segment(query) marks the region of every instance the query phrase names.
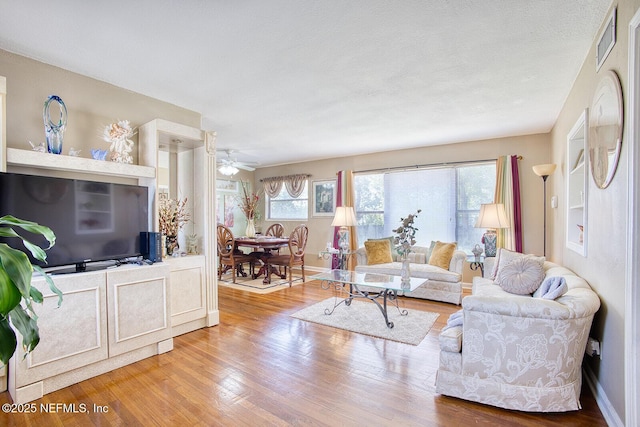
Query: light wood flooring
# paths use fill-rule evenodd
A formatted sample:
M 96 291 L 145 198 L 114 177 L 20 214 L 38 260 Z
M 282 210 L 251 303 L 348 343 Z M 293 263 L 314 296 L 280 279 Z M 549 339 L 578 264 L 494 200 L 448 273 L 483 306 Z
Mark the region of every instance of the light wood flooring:
M 297 310 L 328 297 L 332 291 L 322 290 L 317 281 L 266 295 L 261 295 L 219 287 L 220 325 L 175 337 L 173 351 L 147 359 L 49 394 L 34 402 L 38 409 L 35 414 L 8 414 L 0 412 L 1 426 L 138 426 L 194 426 L 283 426 L 292 425 L 315 426 L 564 426 L 607 426 L 590 392 L 584 386 L 581 411 L 555 414 L 534 414 L 504 410 L 435 394 L 435 375 L 438 364 L 438 335 L 450 314 L 460 308 L 450 304 L 404 298 L 400 301 L 405 307 L 439 312 L 441 316 L 422 343 L 414 346 L 383 340 L 298 320 L 289 316 Z M 39 404 L 84 404 L 90 413 L 42 413 Z M 0 394 L 0 404 L 11 402 L 7 392 Z M 104 408 L 107 413 L 94 413 L 94 404 Z

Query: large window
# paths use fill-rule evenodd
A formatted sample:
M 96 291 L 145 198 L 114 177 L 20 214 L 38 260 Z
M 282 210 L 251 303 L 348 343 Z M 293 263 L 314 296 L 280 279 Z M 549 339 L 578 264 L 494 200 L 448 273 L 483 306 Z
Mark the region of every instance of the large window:
M 474 228 L 475 223 L 482 203 L 492 203 L 494 194 L 496 169 L 494 162 L 486 163 L 429 168 L 407 171 L 355 175 L 356 211 L 358 223 L 358 243 L 361 247 L 366 239 L 390 236 L 400 223 L 400 218 L 421 209 L 421 213 L 416 220 L 418 230 L 416 237 L 418 245 L 428 246 L 433 239 L 448 242 L 457 242 L 459 248 L 469 253 L 475 244 L 479 243 L 485 230 Z
M 267 219 L 292 220 L 308 220 L 308 180 L 300 196 L 294 198 L 290 195 L 285 186 L 282 186 L 282 189 L 276 197 L 267 197 Z

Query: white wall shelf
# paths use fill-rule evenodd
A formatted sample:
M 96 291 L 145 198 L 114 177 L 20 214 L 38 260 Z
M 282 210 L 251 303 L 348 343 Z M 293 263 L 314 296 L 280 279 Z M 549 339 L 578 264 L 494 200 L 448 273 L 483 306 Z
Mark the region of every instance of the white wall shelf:
M 566 168 L 567 174 L 566 203 L 566 247 L 586 257 L 587 227 L 587 190 L 588 170 L 586 166 L 587 158 L 586 151 L 588 146 L 587 142 L 588 134 L 588 110 L 585 109 L 567 136 Z M 583 231 L 578 227 L 582 225 Z
M 30 150 L 17 149 L 6 147 L 6 161 L 8 166 L 22 166 L 50 170 L 66 171 L 90 173 L 100 175 L 116 176 L 132 178 L 155 178 L 156 171 L 154 167 L 119 163 L 107 161 L 101 161 L 92 159 L 38 152 Z

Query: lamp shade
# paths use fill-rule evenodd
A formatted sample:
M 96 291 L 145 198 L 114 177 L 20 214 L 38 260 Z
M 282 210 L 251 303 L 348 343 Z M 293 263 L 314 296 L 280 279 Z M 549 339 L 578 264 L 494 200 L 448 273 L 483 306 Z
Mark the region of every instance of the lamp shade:
M 356 220 L 354 211 L 353 207 L 347 206 L 337 207 L 334 218 L 331 225 L 336 226 L 345 227 L 356 226 Z
M 509 224 L 505 211 L 504 204 L 482 204 L 478 218 L 475 225 L 476 228 L 487 228 L 491 229 L 508 228 Z
M 535 174 L 542 177 L 549 176 L 553 174 L 556 168 L 556 164 L 539 164 L 541 165 L 536 165 L 532 167 L 533 170 Z

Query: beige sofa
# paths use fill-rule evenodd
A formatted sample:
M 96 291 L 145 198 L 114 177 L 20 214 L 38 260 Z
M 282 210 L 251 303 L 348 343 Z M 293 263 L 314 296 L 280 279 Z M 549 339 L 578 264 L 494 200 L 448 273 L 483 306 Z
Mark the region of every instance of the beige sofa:
M 599 299 L 586 282 L 568 269 L 550 262 L 543 262 L 544 277 L 555 281 L 561 276 L 566 283 L 566 293 L 554 299 L 543 299 L 536 295 L 516 295 L 505 291 L 490 278 L 474 277 L 472 295 L 463 298 L 460 325 L 451 326 L 442 330 L 439 338 L 441 350 L 435 390 L 442 394 L 508 409 L 536 412 L 560 412 L 580 409 L 581 366 L 593 318 L 600 305 Z M 492 265 L 489 259 L 485 275 L 491 275 Z
M 440 267 L 428 264 L 427 256 L 430 248 L 419 246 L 412 246 L 410 273 L 411 277 L 428 279 L 425 284 L 411 292 L 404 293 L 404 296 L 440 301 L 460 305 L 462 297 L 462 274 L 463 266 L 467 256 L 465 252 L 456 250 L 453 254 L 448 271 Z M 368 265 L 366 248 L 360 248 L 356 251 L 357 265 L 355 269 L 357 272 L 386 274 L 399 276 L 402 264 L 398 261 L 380 264 Z

